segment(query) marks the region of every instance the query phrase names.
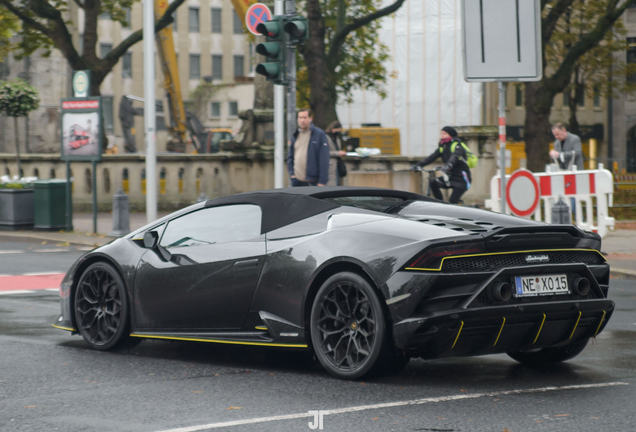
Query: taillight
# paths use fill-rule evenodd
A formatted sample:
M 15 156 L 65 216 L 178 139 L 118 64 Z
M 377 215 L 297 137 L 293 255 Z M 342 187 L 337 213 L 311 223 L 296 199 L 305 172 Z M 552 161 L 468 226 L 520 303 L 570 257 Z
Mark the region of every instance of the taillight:
M 472 243 L 454 244 L 435 247 L 429 249 L 425 251 L 414 260 L 408 267 L 411 268 L 431 268 L 432 265 L 437 263 L 441 259 L 447 256 L 456 255 L 465 255 L 485 252 L 485 244 L 481 242 Z

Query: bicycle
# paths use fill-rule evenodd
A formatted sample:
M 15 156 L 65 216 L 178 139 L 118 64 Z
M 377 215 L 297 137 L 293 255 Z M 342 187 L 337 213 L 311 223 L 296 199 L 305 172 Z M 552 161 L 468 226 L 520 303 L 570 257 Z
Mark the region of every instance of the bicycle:
M 413 171 L 420 172 L 428 172 L 427 192 L 426 196 L 431 197 L 431 182 L 437 179 L 436 173 L 443 168 L 439 166 L 432 169 L 425 169 L 421 167 L 417 167 L 413 169 Z M 443 181 L 448 184 L 448 176 L 445 172 L 443 175 Z

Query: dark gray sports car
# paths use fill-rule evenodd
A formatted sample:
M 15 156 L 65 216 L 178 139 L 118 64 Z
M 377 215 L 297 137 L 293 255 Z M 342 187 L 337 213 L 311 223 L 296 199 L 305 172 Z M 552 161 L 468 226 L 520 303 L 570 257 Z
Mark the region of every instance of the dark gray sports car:
M 569 225 L 551 225 L 468 207 L 451 205 L 408 192 L 370 188 L 305 187 L 239 194 L 193 205 L 84 255 L 71 267 L 60 286 L 62 314 L 53 326 L 80 334 L 93 349 L 106 350 L 150 338 L 311 349 L 325 369 L 338 378 L 355 379 L 368 373 L 400 370 L 411 357 L 433 358 L 504 353 L 523 363 L 538 364 L 562 361 L 575 357 L 604 328 L 615 307 L 607 298 L 610 268 L 600 251 L 601 237 Z

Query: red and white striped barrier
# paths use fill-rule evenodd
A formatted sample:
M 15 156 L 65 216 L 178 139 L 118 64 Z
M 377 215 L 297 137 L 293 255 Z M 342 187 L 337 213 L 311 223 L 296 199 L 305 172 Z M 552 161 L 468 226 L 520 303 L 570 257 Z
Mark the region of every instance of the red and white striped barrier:
M 533 216 L 535 220 L 548 222 L 552 221 L 552 207 L 561 196 L 567 205 L 571 206 L 571 198 L 575 199 L 576 210 L 575 214 L 576 226 L 584 230 L 593 231 L 604 237 L 610 229 L 613 230 L 615 222 L 614 218 L 608 216 L 608 209 L 613 206 L 613 176 L 610 171 L 603 169 L 603 165 L 599 163 L 599 169 L 593 170 L 531 173 L 536 182 L 522 180 L 514 183 L 515 178 L 523 178 L 518 171 L 506 177 L 507 184 L 509 179 L 514 176 L 511 186 L 514 190 L 508 189 L 506 214 L 515 214 L 529 218 Z M 491 181 L 491 198 L 485 201 L 485 206 L 493 211 L 500 212 L 500 178 L 497 174 Z M 521 212 L 515 212 L 514 208 L 522 208 Z M 596 215 L 592 205 L 596 204 Z M 523 169 L 524 174 L 529 172 Z M 539 197 L 535 196 L 538 191 Z

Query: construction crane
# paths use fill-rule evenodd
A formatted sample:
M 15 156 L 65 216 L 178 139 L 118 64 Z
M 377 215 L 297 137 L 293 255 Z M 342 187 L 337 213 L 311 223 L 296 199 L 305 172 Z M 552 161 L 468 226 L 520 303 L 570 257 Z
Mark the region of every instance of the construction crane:
M 170 122 L 165 122 L 170 138 L 167 144 L 167 151 L 186 152 L 187 134 L 190 130 L 195 153 L 208 153 L 212 151 L 218 151 L 217 138 L 218 133 L 205 129 L 195 114 L 186 110 L 182 98 L 176 53 L 174 43 L 172 26 L 168 26 L 156 33 L 156 42 L 161 66 L 164 77 L 163 86 L 166 92 Z M 120 106 L 120 117 L 124 131 L 124 137 L 128 152 L 136 148 L 132 131 L 134 127 L 134 115 L 143 115 L 143 109 L 133 109 L 131 100 L 138 100 L 143 101 L 143 99 L 129 96 L 123 96 Z M 244 24 L 246 12 L 253 0 L 231 0 L 236 12 Z M 164 14 L 169 4 L 167 0 L 154 0 L 155 19 L 159 20 Z M 163 116 L 163 105 L 158 101 L 157 108 L 157 115 Z

